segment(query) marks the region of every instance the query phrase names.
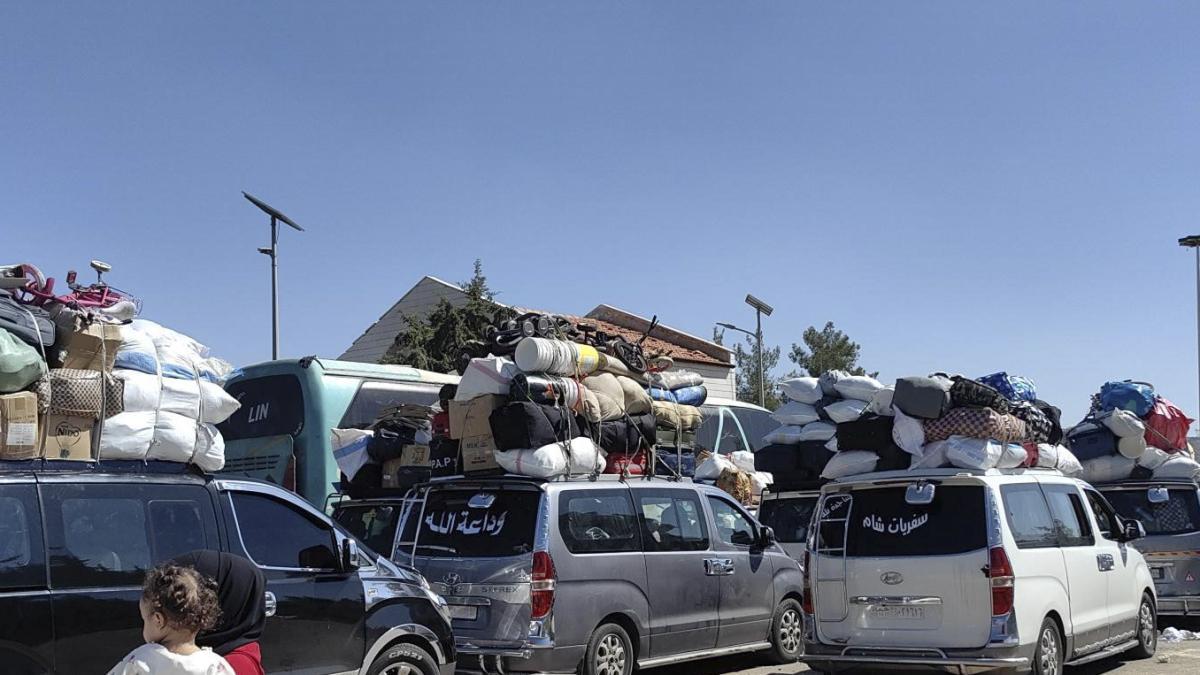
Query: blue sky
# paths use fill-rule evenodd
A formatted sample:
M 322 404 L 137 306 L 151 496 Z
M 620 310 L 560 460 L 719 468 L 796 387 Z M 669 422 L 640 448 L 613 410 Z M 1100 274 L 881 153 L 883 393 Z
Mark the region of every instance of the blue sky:
M 338 354 L 423 274 L 463 280 L 478 256 L 503 300 L 576 313 L 605 301 L 707 336 L 714 321 L 752 322 L 748 290 L 777 307 L 764 327 L 769 341 L 787 346 L 808 326 L 831 320 L 862 344 L 862 364 L 887 378 L 942 369 L 978 375 L 1000 369 L 1030 375 L 1073 422 L 1102 381 L 1143 378 L 1194 414 L 1197 409 L 1194 260 L 1174 240 L 1200 229 L 1200 4 L 1182 3 L 555 2 L 255 3 L 20 3 L 0 7 L 0 236 L 6 261 L 28 260 L 59 276 L 98 257 L 116 265 L 110 280 L 142 296 L 147 316 L 193 335 L 236 364 L 268 358 L 270 329 L 265 219 L 239 195 L 245 189 L 282 208 L 310 231 L 285 233 L 281 242 L 284 354 Z

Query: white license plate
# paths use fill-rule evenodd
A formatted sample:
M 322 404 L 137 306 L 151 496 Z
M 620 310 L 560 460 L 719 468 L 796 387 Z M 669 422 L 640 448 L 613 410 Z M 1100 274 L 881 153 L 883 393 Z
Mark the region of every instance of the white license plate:
M 875 619 L 896 620 L 923 620 L 925 617 L 925 608 L 912 606 L 875 606 L 868 609 L 867 613 L 869 618 Z
M 477 618 L 478 608 L 474 606 L 456 605 L 449 605 L 450 615 L 452 619 L 463 620 L 474 620 Z
M 1150 571 L 1151 571 L 1153 581 L 1154 580 L 1161 580 L 1165 579 L 1165 568 L 1159 567 L 1151 567 Z

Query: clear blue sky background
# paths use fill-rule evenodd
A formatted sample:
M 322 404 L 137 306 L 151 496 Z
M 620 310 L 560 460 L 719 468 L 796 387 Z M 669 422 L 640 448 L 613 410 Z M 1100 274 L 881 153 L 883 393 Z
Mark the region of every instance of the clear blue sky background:
M 247 189 L 283 209 L 310 231 L 283 233 L 282 272 L 284 353 L 337 355 L 424 273 L 462 281 L 478 256 L 504 301 L 578 313 L 605 301 L 707 336 L 714 321 L 752 322 L 742 297 L 750 291 L 777 307 L 765 327 L 770 342 L 789 345 L 806 326 L 832 320 L 862 344 L 862 362 L 887 378 L 934 370 L 1027 373 L 1073 422 L 1101 381 L 1129 377 L 1148 380 L 1191 412 L 1197 411 L 1193 260 L 1174 240 L 1200 229 L 1200 6 L 1193 3 L 554 2 L 257 3 L 9 3 L 0 9 L 0 236 L 5 261 L 29 260 L 58 275 L 98 257 L 116 265 L 110 280 L 143 296 L 146 316 L 194 335 L 237 364 L 269 356 L 268 285 L 265 218 L 238 194 Z

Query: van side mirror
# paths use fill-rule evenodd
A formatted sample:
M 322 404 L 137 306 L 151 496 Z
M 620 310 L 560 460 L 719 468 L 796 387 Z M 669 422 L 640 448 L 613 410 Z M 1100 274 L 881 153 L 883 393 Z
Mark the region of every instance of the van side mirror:
M 348 537 L 341 539 L 341 564 L 340 569 L 344 572 L 352 572 L 358 569 L 361 563 L 361 555 L 356 541 Z
M 1145 529 L 1140 521 L 1132 519 L 1125 519 L 1123 522 L 1123 541 L 1132 541 L 1146 537 Z
M 776 543 L 776 537 L 772 528 L 768 526 L 763 526 L 759 531 L 758 547 L 766 549 Z

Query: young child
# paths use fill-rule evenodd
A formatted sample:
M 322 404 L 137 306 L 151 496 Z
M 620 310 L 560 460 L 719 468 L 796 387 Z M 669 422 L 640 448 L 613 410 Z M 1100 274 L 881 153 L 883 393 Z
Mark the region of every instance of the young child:
M 225 659 L 206 648 L 199 648 L 195 642 L 198 632 L 212 627 L 219 618 L 219 607 L 214 582 L 198 573 L 195 569 L 168 563 L 154 568 L 147 573 L 139 606 L 143 622 L 143 637 L 146 643 L 133 651 L 111 670 L 107 675 L 235 675 Z

